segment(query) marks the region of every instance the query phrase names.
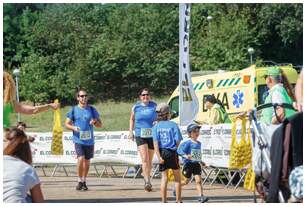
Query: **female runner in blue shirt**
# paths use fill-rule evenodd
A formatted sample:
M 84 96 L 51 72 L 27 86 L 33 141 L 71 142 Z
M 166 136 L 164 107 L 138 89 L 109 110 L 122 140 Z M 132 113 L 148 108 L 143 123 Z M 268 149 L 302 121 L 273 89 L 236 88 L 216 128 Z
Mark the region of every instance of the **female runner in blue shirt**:
M 141 90 L 139 98 L 141 100 L 135 104 L 132 109 L 130 118 L 129 137 L 130 139 L 135 140 L 141 157 L 143 174 L 145 183 L 144 188 L 148 192 L 152 191 L 152 185 L 150 181 L 150 176 L 152 168 L 152 161 L 154 153 L 154 149 L 152 135 L 152 131 L 153 123 L 156 119 L 156 103 L 151 100 L 149 89 L 145 88 Z M 133 130 L 135 130 L 135 134 L 134 136 Z

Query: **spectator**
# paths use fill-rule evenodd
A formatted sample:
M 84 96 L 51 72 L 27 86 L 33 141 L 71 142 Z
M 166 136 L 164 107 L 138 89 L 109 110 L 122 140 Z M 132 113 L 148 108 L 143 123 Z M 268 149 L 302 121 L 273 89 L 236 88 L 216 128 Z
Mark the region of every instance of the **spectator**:
M 295 108 L 299 111 L 297 112 L 302 112 L 303 108 L 303 71 L 301 71 L 301 74 L 300 72 L 299 77 L 296 84 L 295 89 L 296 103 Z
M 29 115 L 47 111 L 49 108 L 56 109 L 59 107 L 59 104 L 55 103 L 48 104 L 36 106 L 32 106 L 23 104 L 16 101 L 16 92 L 15 83 L 11 75 L 5 71 L 3 73 L 3 123 L 3 127 L 5 128 L 9 128 L 10 126 L 10 114 L 14 112 L 18 113 L 27 114 Z
M 26 124 L 27 123 L 22 122 L 18 122 L 17 124 L 17 128 L 25 132 L 27 127 Z M 35 138 L 36 137 L 28 136 L 27 134 L 27 138 L 29 142 L 34 142 Z
M 4 202 L 9 203 L 25 203 L 30 202 L 39 203 L 44 202 L 44 200 L 40 185 L 40 181 L 36 173 L 35 169 L 31 166 L 32 162 L 32 156 L 29 143 L 25 134 L 22 130 L 15 128 L 10 128 L 6 134 L 5 133 L 7 141 L 4 147 L 3 158 L 4 169 L 3 172 L 3 198 Z M 30 195 L 27 193 L 30 192 Z
M 266 81 L 266 83 L 269 89 L 269 93 L 265 100 L 265 104 L 270 103 L 274 104 L 276 103 L 280 104 L 285 103 L 292 104 L 295 99 L 291 86 L 287 78 L 283 72 L 279 67 L 275 66 L 268 69 L 264 77 Z M 273 107 L 266 108 L 262 110 L 262 116 L 259 121 L 269 124 L 280 124 L 285 118 L 290 116 L 296 112 L 292 109 L 288 109 L 280 106 L 276 108 L 276 115 L 273 108 Z
M 231 123 L 231 122 L 226 112 L 224 107 L 220 101 L 221 100 L 216 99 L 214 95 L 209 95 L 205 97 L 205 104 L 208 110 L 208 114 L 207 115 L 204 119 L 203 121 L 196 121 L 199 122 L 201 124 L 207 124 L 211 125 L 218 124 L 227 123 Z

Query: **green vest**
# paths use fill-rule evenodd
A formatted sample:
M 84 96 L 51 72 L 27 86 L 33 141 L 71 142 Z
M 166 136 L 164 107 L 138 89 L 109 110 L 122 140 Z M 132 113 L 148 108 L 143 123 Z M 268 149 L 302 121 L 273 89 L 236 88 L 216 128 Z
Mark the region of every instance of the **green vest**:
M 10 114 L 13 113 L 14 109 L 13 111 L 13 107 L 11 103 L 7 103 L 9 104 L 4 104 L 3 107 L 3 128 L 9 128 L 10 126 Z
M 222 124 L 223 123 L 231 123 L 231 121 L 228 116 L 228 115 L 224 109 L 218 104 L 215 104 L 214 107 L 219 113 L 220 115 L 220 120 L 218 122 Z
M 276 85 L 269 91 L 269 95 L 266 98 L 264 103 L 272 103 L 272 96 L 275 91 L 276 93 L 276 91 L 281 93 L 285 101 L 284 103 L 292 104 L 292 101 L 290 97 L 284 87 L 280 85 Z M 273 107 L 269 107 L 262 110 L 262 115 L 260 119 L 260 121 L 268 124 L 271 124 L 274 108 Z M 295 113 L 295 110 L 285 108 L 285 117 L 287 118 L 291 116 Z

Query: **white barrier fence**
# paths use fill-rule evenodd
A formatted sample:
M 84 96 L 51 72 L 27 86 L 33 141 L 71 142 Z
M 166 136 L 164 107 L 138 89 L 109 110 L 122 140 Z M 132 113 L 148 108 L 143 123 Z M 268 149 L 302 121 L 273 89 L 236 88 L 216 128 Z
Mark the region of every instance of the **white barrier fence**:
M 136 143 L 128 139 L 128 131 L 117 131 L 115 132 L 95 132 L 95 147 L 94 158 L 90 161 L 93 163 L 115 163 L 135 165 L 141 164 L 141 160 L 138 154 Z M 203 125 L 200 131 L 200 135 L 199 140 L 202 144 L 202 160 L 206 163 L 218 167 L 228 168 L 231 140 L 231 124 L 220 124 L 211 126 Z M 36 136 L 36 140 L 31 144 L 34 164 L 76 164 L 76 157 L 74 145 L 72 141 L 72 132 L 63 132 L 63 155 L 51 155 L 51 149 L 52 135 L 51 131 L 46 133 L 28 133 L 29 135 Z M 188 138 L 188 135 L 186 131 L 186 127 L 182 127 L 181 130 L 184 140 Z M 241 133 L 240 125 L 237 125 L 237 137 L 239 140 Z M 158 163 L 156 156 L 154 156 L 153 163 Z

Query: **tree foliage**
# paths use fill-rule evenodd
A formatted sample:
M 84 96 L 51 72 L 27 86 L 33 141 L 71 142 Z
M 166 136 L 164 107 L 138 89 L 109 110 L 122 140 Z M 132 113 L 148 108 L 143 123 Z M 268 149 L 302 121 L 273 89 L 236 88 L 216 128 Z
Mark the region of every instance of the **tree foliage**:
M 73 101 L 76 88 L 83 88 L 93 95 L 93 100 L 105 100 L 109 99 L 120 100 L 130 99 L 136 97 L 139 90 L 144 87 L 148 87 L 157 95 L 169 94 L 177 85 L 179 54 L 179 17 L 178 4 L 4 4 L 4 57 L 5 69 L 10 70 L 18 66 L 21 70 L 21 98 L 36 102 L 42 102 L 56 98 L 60 98 L 62 102 L 69 103 Z M 273 60 L 277 62 L 289 62 L 295 64 L 302 64 L 302 4 L 192 4 L 191 11 L 190 50 L 191 67 L 193 71 L 222 69 L 229 70 L 235 70 L 244 68 L 249 65 L 249 55 L 246 50 L 252 46 L 255 50 L 254 56 L 258 63 L 264 60 Z M 206 19 L 210 14 L 213 18 L 210 22 Z

